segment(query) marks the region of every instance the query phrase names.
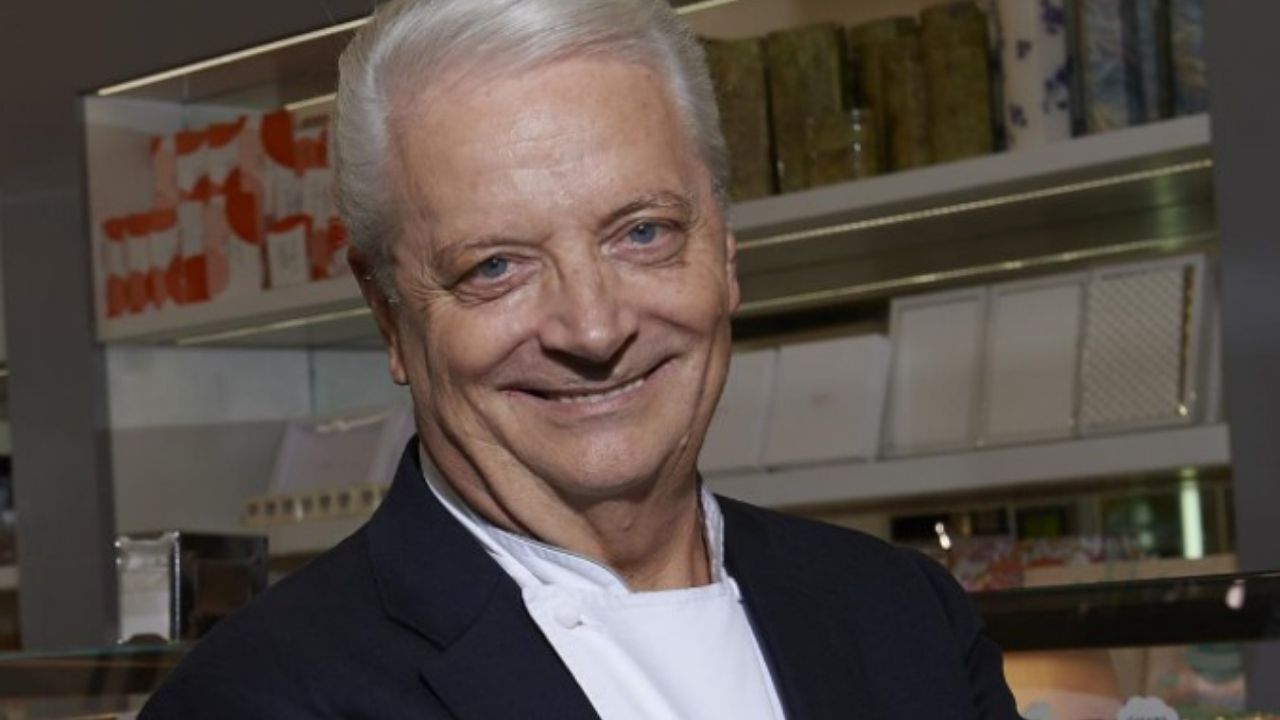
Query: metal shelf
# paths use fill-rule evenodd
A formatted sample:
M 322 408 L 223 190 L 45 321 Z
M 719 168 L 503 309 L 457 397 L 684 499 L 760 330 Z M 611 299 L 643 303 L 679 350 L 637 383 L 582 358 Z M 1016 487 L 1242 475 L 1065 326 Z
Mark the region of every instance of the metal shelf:
M 377 331 L 353 277 L 340 278 L 278 289 L 196 305 L 182 306 L 140 315 L 105 320 L 100 323 L 99 338 L 104 343 L 122 342 L 188 345 L 201 344 L 247 346 L 333 346 L 356 345 L 377 339 Z
M 1262 573 L 1103 583 L 1053 588 L 1024 589 L 975 594 L 974 600 L 985 621 L 988 635 L 1007 651 L 1134 647 L 1154 645 L 1256 641 L 1280 636 L 1280 573 Z
M 1227 426 L 1221 424 L 1018 446 L 872 462 L 837 463 L 743 475 L 711 476 L 705 481 L 714 492 L 750 503 L 773 508 L 868 502 L 952 493 L 968 493 L 1000 489 L 1093 480 L 1097 478 L 1226 466 L 1230 460 Z
M 928 494 L 970 492 L 1015 486 L 1094 480 L 1103 477 L 1226 465 L 1229 461 L 1227 426 L 1213 425 L 1071 441 L 867 463 L 836 463 L 741 476 L 711 476 L 705 482 L 717 493 L 762 506 L 777 508 L 895 499 Z M 278 558 L 316 555 L 332 547 L 367 523 L 368 514 L 253 529 L 268 536 L 271 557 Z
M 744 203 L 733 209 L 733 225 L 739 241 L 739 272 L 744 300 L 740 316 L 749 317 L 863 302 L 921 290 L 1045 272 L 1110 259 L 1188 251 L 1211 246 L 1215 232 L 1209 117 L 1195 116 L 1075 139 L 1038 148 L 993 155 Z

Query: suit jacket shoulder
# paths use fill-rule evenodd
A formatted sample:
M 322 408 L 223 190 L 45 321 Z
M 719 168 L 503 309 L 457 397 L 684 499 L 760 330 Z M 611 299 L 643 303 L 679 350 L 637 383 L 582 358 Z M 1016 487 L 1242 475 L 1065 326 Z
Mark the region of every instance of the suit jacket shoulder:
M 858 531 L 766 510 L 721 497 L 732 574 L 745 580 L 748 597 L 752 586 L 783 584 L 794 589 L 791 612 L 820 613 L 826 617 L 825 631 L 838 635 L 831 648 L 834 657 L 841 652 L 868 691 L 862 701 L 877 705 L 882 717 L 911 717 L 914 706 L 928 717 L 943 717 L 936 708 L 948 706 L 963 718 L 1017 718 L 1016 708 L 1003 674 L 1002 651 L 985 635 L 983 624 L 967 594 L 944 567 L 918 551 L 895 546 Z M 770 614 L 779 615 L 787 608 L 771 608 Z M 808 621 L 810 635 L 816 628 L 815 621 Z
M 429 651 L 424 640 L 396 626 L 383 612 L 368 559 L 367 532 L 362 530 L 277 584 L 240 611 L 225 619 L 195 646 L 146 705 L 140 720 L 193 720 L 321 718 L 448 717 L 442 712 L 432 715 L 433 699 L 425 692 L 416 672 L 423 653 Z M 416 713 L 399 702 L 412 697 Z

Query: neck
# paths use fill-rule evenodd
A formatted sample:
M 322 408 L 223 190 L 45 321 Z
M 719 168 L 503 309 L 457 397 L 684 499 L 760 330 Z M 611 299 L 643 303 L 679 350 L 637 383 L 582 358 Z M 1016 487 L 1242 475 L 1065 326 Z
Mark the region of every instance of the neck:
M 705 585 L 711 582 L 710 559 L 705 540 L 696 473 L 692 468 L 681 474 L 671 474 L 614 496 L 567 500 L 548 483 L 519 468 L 481 469 L 447 443 L 441 448 L 427 435 L 423 447 L 451 488 L 471 509 L 495 526 L 591 559 L 610 567 L 635 591 L 667 590 Z

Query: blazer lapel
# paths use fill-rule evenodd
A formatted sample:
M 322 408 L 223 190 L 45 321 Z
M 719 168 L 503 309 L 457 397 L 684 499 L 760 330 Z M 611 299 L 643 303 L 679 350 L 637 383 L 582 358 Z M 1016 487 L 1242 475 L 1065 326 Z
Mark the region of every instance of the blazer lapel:
M 856 718 L 870 720 L 880 717 L 865 681 L 864 674 L 848 624 L 840 621 L 848 616 L 850 608 L 837 606 L 837 594 L 813 579 L 800 576 L 782 552 L 770 540 L 768 526 L 733 502 L 720 498 L 725 521 L 726 562 L 730 573 L 741 587 L 751 621 L 767 659 L 788 718 Z
M 512 584 L 499 589 L 474 625 L 444 652 L 430 658 L 421 668 L 422 676 L 441 700 L 459 720 L 490 720 L 504 718 L 545 718 L 549 720 L 600 720 L 587 697 L 535 624 L 529 619 L 518 590 Z
M 597 715 L 578 684 L 527 613 L 517 586 L 431 493 L 422 476 L 415 437 L 409 444 L 387 497 L 367 526 L 370 560 L 386 612 L 397 621 L 427 638 L 440 650 L 427 656 L 420 667 L 422 679 L 458 720 L 491 720 L 503 718 L 550 718 L 569 720 L 599 720 Z

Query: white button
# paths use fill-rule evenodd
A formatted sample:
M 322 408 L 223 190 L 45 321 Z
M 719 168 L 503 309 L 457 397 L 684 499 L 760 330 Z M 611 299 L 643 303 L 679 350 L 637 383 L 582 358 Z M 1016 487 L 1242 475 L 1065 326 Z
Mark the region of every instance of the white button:
M 581 611 L 577 604 L 570 601 L 564 601 L 556 606 L 553 612 L 553 616 L 556 622 L 567 629 L 573 629 L 582 623 Z

